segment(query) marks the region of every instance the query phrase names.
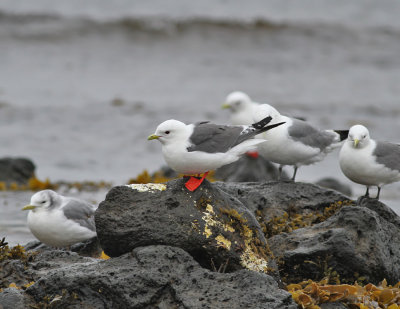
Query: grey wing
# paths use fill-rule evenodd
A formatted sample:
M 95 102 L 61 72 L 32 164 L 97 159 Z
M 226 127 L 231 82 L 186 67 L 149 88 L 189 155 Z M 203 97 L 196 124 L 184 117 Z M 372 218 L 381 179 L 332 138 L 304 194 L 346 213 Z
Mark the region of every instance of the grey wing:
M 227 152 L 231 148 L 236 145 L 239 138 L 244 129 L 242 126 L 233 126 L 219 125 L 213 124 L 206 122 L 201 122 L 196 124 L 195 124 L 193 132 L 190 137 L 190 141 L 192 145 L 186 149 L 190 152 L 195 151 L 201 151 L 209 153 Z
M 92 205 L 86 202 L 74 199 L 70 199 L 67 204 L 63 206 L 62 210 L 63 210 L 65 216 L 69 219 L 74 221 L 78 223 L 82 226 L 87 228 L 93 231 L 96 231 L 95 225 L 94 218 L 95 207 Z
M 376 157 L 376 161 L 381 164 L 382 164 L 391 169 L 395 170 L 400 171 L 400 145 L 398 144 L 391 143 L 387 142 L 376 142 L 376 147 L 373 153 Z
M 293 124 L 288 128 L 289 135 L 293 140 L 298 141 L 308 146 L 316 148 L 324 149 L 328 146 L 332 144 L 336 137 L 336 133 L 319 130 L 312 126 L 306 122 L 298 119 L 293 119 Z

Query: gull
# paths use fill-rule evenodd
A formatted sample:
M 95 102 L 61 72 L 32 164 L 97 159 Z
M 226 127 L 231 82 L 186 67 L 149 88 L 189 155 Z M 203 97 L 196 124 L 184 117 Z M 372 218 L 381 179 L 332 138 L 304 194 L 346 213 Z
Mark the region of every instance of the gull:
M 96 207 L 85 201 L 60 195 L 54 191 L 50 190 L 45 190 L 35 193 L 31 198 L 30 204 L 25 206 L 22 210 L 29 210 L 27 221 L 29 229 L 38 240 L 47 245 L 55 247 L 67 247 L 79 242 L 87 240 L 97 236 L 94 220 L 94 214 Z
M 245 93 L 240 91 L 236 91 L 231 93 L 226 97 L 225 102 L 222 106 L 222 108 L 229 109 L 231 112 L 231 118 L 230 123 L 234 125 L 249 125 L 254 122 L 253 117 L 254 110 L 260 103 L 253 102 L 249 96 Z
M 350 128 L 348 137 L 343 145 L 339 154 L 339 159 L 340 167 L 345 176 L 355 183 L 361 184 L 366 186 L 366 191 L 365 196 L 369 198 L 369 186 L 375 186 L 378 188 L 376 199 L 379 199 L 380 192 L 383 185 L 395 182 L 400 181 L 400 145 L 383 141 L 376 141 L 370 138 L 368 129 L 365 126 L 357 124 Z
M 224 165 L 229 164 L 239 159 L 241 155 L 254 148 L 259 144 L 266 141 L 259 139 L 253 139 L 256 135 L 281 125 L 284 123 L 276 123 L 272 125 L 266 125 L 271 121 L 272 117 L 266 117 L 258 122 L 251 125 L 246 125 L 234 126 L 213 124 L 207 121 L 187 125 L 180 121 L 172 119 L 165 121 L 158 126 L 154 134 L 149 136 L 148 140 L 158 139 L 161 143 L 163 156 L 168 165 L 177 172 L 187 175 L 200 174 L 205 173 L 201 180 L 191 176 L 185 186 L 189 191 L 193 191 L 199 187 L 210 170 L 216 169 Z
M 275 129 L 273 132 L 266 132 L 261 135 L 268 142 L 258 145 L 258 151 L 264 158 L 280 165 L 279 170 L 281 175 L 283 166 L 290 165 L 294 167 L 294 172 L 292 178 L 294 182 L 299 166 L 312 164 L 321 161 L 330 152 L 334 149 L 340 146 L 342 141 L 347 137 L 348 131 L 344 130 L 321 130 L 313 126 L 307 122 L 296 118 L 291 118 L 280 114 L 275 108 L 268 104 L 260 104 L 254 111 L 253 118 L 256 122 L 259 119 L 270 116 L 273 119 L 271 123 L 278 122 L 284 122 L 284 124 Z

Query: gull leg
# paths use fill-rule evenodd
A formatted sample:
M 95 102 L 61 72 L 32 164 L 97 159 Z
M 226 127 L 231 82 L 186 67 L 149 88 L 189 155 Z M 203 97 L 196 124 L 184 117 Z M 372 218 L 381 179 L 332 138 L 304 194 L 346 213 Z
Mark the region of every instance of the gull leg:
M 295 181 L 295 179 L 297 172 L 298 167 L 296 166 L 294 166 L 294 171 L 292 179 L 292 181 Z
M 282 178 L 283 165 L 279 165 L 278 172 L 279 170 L 279 176 L 278 180 L 281 180 Z
M 369 186 L 367 186 L 366 192 L 364 196 L 367 197 L 369 197 Z
M 378 190 L 376 198 L 378 201 L 379 199 L 381 188 L 380 186 L 377 186 Z
M 206 172 L 201 179 L 191 176 L 187 182 L 185 183 L 185 187 L 190 191 L 192 192 L 196 190 L 202 183 L 208 174 L 210 172 Z

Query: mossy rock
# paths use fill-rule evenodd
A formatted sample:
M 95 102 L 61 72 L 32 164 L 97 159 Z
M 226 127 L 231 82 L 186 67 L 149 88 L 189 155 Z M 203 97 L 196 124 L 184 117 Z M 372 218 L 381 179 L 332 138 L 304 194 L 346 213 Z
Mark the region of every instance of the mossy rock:
M 144 184 L 114 187 L 107 195 L 105 200 L 100 204 L 95 216 L 97 232 L 102 247 L 107 255 L 116 257 L 140 246 L 157 245 L 168 245 L 181 248 L 190 253 L 202 266 L 213 270 L 229 272 L 244 268 L 276 275 L 277 268 L 261 228 L 253 214 L 239 201 L 206 181 L 194 192 L 190 192 L 185 188 L 184 183 L 187 179 L 172 180 L 166 184 Z

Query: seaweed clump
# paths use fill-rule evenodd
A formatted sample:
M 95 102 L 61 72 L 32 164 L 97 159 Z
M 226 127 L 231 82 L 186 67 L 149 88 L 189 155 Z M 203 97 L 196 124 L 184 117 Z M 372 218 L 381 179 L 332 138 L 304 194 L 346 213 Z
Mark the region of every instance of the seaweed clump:
M 23 246 L 19 245 L 15 246 L 11 248 L 9 247 L 7 241 L 6 243 L 5 238 L 4 236 L 0 242 L 0 262 L 2 262 L 6 260 L 20 260 L 27 264 L 33 254 L 29 253 L 26 252 Z
M 385 279 L 377 286 L 370 283 L 364 286 L 362 286 L 357 283 L 353 285 L 344 284 L 328 285 L 326 279 L 324 279 L 318 283 L 311 280 L 305 281 L 295 284 L 291 284 L 287 286 L 287 290 L 291 293 L 294 300 L 301 308 L 308 309 L 318 309 L 320 304 L 332 302 L 339 302 L 344 304 L 351 308 L 367 309 L 368 308 L 375 308 L 400 309 L 400 282 L 393 286 L 387 284 Z
M 25 289 L 33 284 L 32 278 L 27 278 L 25 274 L 23 274 L 23 270 L 27 267 L 29 262 L 33 260 L 33 256 L 37 254 L 33 252 L 26 252 L 23 246 L 19 245 L 10 248 L 4 237 L 0 242 L 0 293 L 3 288 L 11 287 L 20 289 L 21 288 Z M 15 284 L 16 281 L 19 285 Z
M 280 216 L 275 216 L 271 219 L 267 221 L 265 220 L 265 216 L 262 211 L 258 210 L 256 212 L 256 217 L 259 222 L 261 226 L 265 236 L 267 239 L 273 236 L 277 235 L 281 233 L 289 233 L 297 229 L 306 227 L 323 222 L 338 212 L 343 206 L 347 206 L 354 205 L 354 201 L 347 200 L 345 201 L 338 201 L 331 204 L 327 206 L 322 210 L 313 211 L 308 213 L 298 213 L 294 208 L 290 208 L 286 211 Z
M 159 183 L 165 183 L 171 180 L 181 178 L 185 175 L 181 174 L 177 174 L 173 171 L 169 169 L 162 169 L 158 171 L 157 171 L 152 174 L 151 174 L 146 170 L 145 170 L 140 174 L 136 177 L 128 180 L 128 184 L 136 184 Z M 210 182 L 214 182 L 218 180 L 215 177 L 215 172 L 211 170 L 207 176 L 207 181 L 208 179 Z
M 103 188 L 110 188 L 111 184 L 104 181 L 94 182 L 95 181 L 72 182 L 60 182 L 52 183 L 48 178 L 43 181 L 35 177 L 29 179 L 28 184 L 18 184 L 14 182 L 9 184 L 5 182 L 0 182 L 0 191 L 39 191 L 47 189 L 57 190 L 58 188 L 62 186 L 66 187 L 70 189 L 74 188 L 80 191 L 94 191 Z

